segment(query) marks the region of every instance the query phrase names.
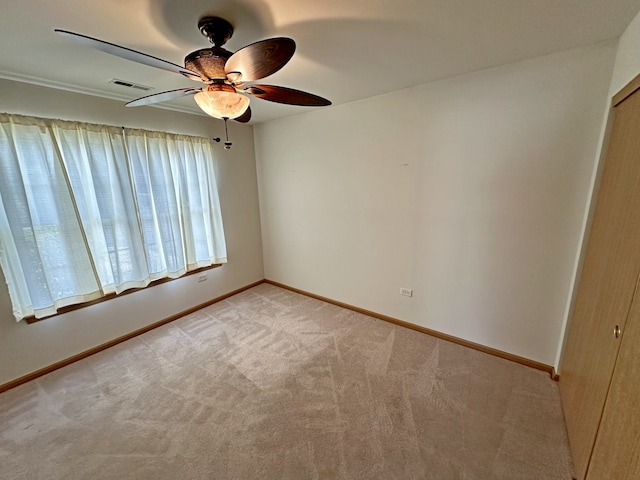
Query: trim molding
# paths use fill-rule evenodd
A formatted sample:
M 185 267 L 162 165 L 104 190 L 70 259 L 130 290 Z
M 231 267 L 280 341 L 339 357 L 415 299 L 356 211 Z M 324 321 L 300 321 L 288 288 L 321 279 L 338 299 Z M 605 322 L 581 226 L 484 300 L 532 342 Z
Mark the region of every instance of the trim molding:
M 124 103 L 130 101 L 131 97 L 124 94 L 120 94 L 104 90 L 84 87 L 64 82 L 57 82 L 38 77 L 0 70 L 0 78 L 11 81 L 29 84 L 47 88 L 56 89 L 78 94 L 90 95 L 106 99 L 119 101 Z M 203 111 L 194 107 L 177 106 L 166 104 L 153 104 L 154 107 L 193 115 L 206 116 Z
M 549 373 L 553 381 L 558 381 L 559 377 L 554 367 L 529 359 L 440 332 L 408 322 L 361 308 L 302 290 L 268 279 L 263 279 L 222 295 L 139 329 L 102 344 L 6 383 L 0 386 L 0 393 L 4 392 L 78 361 L 166 324 L 170 323 L 182 317 L 264 283 L 269 284 L 359 313 L 406 328 L 485 353 Z
M 212 265 L 198 268 L 187 272 L 179 277 L 173 278 L 165 277 L 152 281 L 144 287 L 131 288 L 124 291 L 119 294 L 114 293 L 110 293 L 96 299 L 81 303 L 73 304 L 59 308 L 57 312 L 51 315 L 45 317 L 39 318 L 32 316 L 24 318 L 24 321 L 28 324 L 32 324 L 73 311 L 77 310 L 106 301 L 124 296 L 148 288 L 192 275 L 201 273 L 222 266 L 222 264 L 214 264 Z
M 613 96 L 612 102 L 612 106 L 615 107 L 619 105 L 623 101 L 637 91 L 640 87 L 640 74 L 639 74 L 631 80 L 626 86 L 621 89 L 618 93 Z
M 90 349 L 23 376 L 4 384 L 0 385 L 0 393 L 16 387 L 68 365 L 86 358 L 92 355 L 135 337 L 181 318 L 194 312 L 261 284 L 266 280 L 260 280 L 195 306 L 159 321 L 129 333 Z
M 408 322 L 364 309 L 348 304 L 292 287 L 266 278 L 263 282 L 288 290 L 347 309 L 381 320 L 407 328 L 472 349 L 524 365 L 539 370 L 547 372 L 553 380 L 557 381 L 559 377 L 552 366 L 493 348 L 440 332 Z

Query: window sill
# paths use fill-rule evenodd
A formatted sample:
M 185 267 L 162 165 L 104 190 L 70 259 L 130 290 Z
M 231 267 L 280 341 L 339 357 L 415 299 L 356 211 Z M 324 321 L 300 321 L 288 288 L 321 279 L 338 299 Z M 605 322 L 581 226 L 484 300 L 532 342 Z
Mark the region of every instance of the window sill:
M 184 278 L 188 276 L 200 273 L 222 266 L 222 264 L 214 264 L 214 265 L 203 267 L 190 271 L 179 277 L 175 278 L 169 278 L 167 277 L 150 282 L 146 287 L 140 288 L 133 288 L 126 290 L 119 294 L 111 293 L 94 300 L 60 308 L 55 314 L 40 318 L 33 316 L 25 317 L 24 320 L 28 324 L 32 324 L 64 314 L 90 306 L 117 298 L 142 290 L 158 285 L 172 281 Z

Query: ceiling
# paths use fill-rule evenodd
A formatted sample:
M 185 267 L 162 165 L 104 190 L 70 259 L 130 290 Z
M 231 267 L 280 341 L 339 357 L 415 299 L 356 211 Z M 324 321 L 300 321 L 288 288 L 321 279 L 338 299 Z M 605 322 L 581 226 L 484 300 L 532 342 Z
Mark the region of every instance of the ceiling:
M 53 28 L 69 30 L 121 45 L 179 64 L 187 53 L 208 46 L 208 41 L 198 32 L 197 21 L 205 15 L 223 16 L 234 25 L 235 33 L 225 47 L 233 52 L 250 43 L 273 36 L 289 36 L 296 40 L 297 52 L 285 68 L 261 82 L 301 89 L 330 99 L 335 104 L 340 104 L 440 79 L 619 37 L 640 9 L 640 0 L 270 0 L 55 0 L 2 0 L 0 19 L 0 77 L 127 101 L 149 94 L 198 84 L 179 75 L 138 64 L 91 49 L 54 33 Z M 311 108 L 273 104 L 256 98 L 252 100 L 253 123 L 301 113 Z M 189 97 L 163 104 L 164 108 L 203 114 Z M 150 86 L 154 89 L 146 93 L 108 83 L 114 78 Z

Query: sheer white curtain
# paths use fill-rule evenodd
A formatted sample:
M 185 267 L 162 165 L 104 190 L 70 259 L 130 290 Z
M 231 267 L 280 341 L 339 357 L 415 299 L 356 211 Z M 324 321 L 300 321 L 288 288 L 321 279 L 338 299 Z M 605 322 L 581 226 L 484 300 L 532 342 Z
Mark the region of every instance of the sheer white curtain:
M 122 128 L 57 121 L 52 121 L 51 126 L 56 144 L 60 152 L 84 231 L 104 293 L 120 292 L 129 288 L 147 286 L 149 278 L 142 237 L 138 224 L 134 193 L 130 182 Z
M 214 170 L 211 145 L 207 139 L 73 122 L 49 121 L 27 117 L 2 114 L 0 118 L 0 262 L 7 280 L 16 318 L 33 315 L 41 317 L 53 314 L 59 307 L 91 300 L 112 292 L 119 293 L 129 288 L 141 287 L 158 278 L 179 276 L 191 269 L 226 262 L 226 249 Z
M 154 267 L 152 273 L 163 272 L 172 277 L 181 275 L 188 270 L 226 261 L 226 250 L 223 233 L 222 219 L 219 202 L 210 142 L 203 138 L 190 137 L 137 130 L 126 130 L 126 140 L 135 190 L 148 252 L 153 256 L 149 260 Z
M 16 317 L 21 318 L 35 313 L 42 317 L 54 313 L 59 307 L 96 298 L 100 295 L 100 287 L 95 275 L 90 257 L 59 154 L 54 145 L 50 129 L 43 121 L 24 117 L 1 115 L 0 120 L 0 198 L 2 210 L 0 214 L 1 259 Z

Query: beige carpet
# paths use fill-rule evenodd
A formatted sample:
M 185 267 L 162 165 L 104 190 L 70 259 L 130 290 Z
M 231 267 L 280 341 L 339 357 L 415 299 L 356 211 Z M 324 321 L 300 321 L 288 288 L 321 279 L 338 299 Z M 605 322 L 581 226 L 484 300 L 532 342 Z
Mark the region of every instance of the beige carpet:
M 0 478 L 5 479 L 385 479 L 483 480 L 488 479 L 570 480 L 572 472 L 557 387 L 547 374 L 265 284 L 0 395 Z

